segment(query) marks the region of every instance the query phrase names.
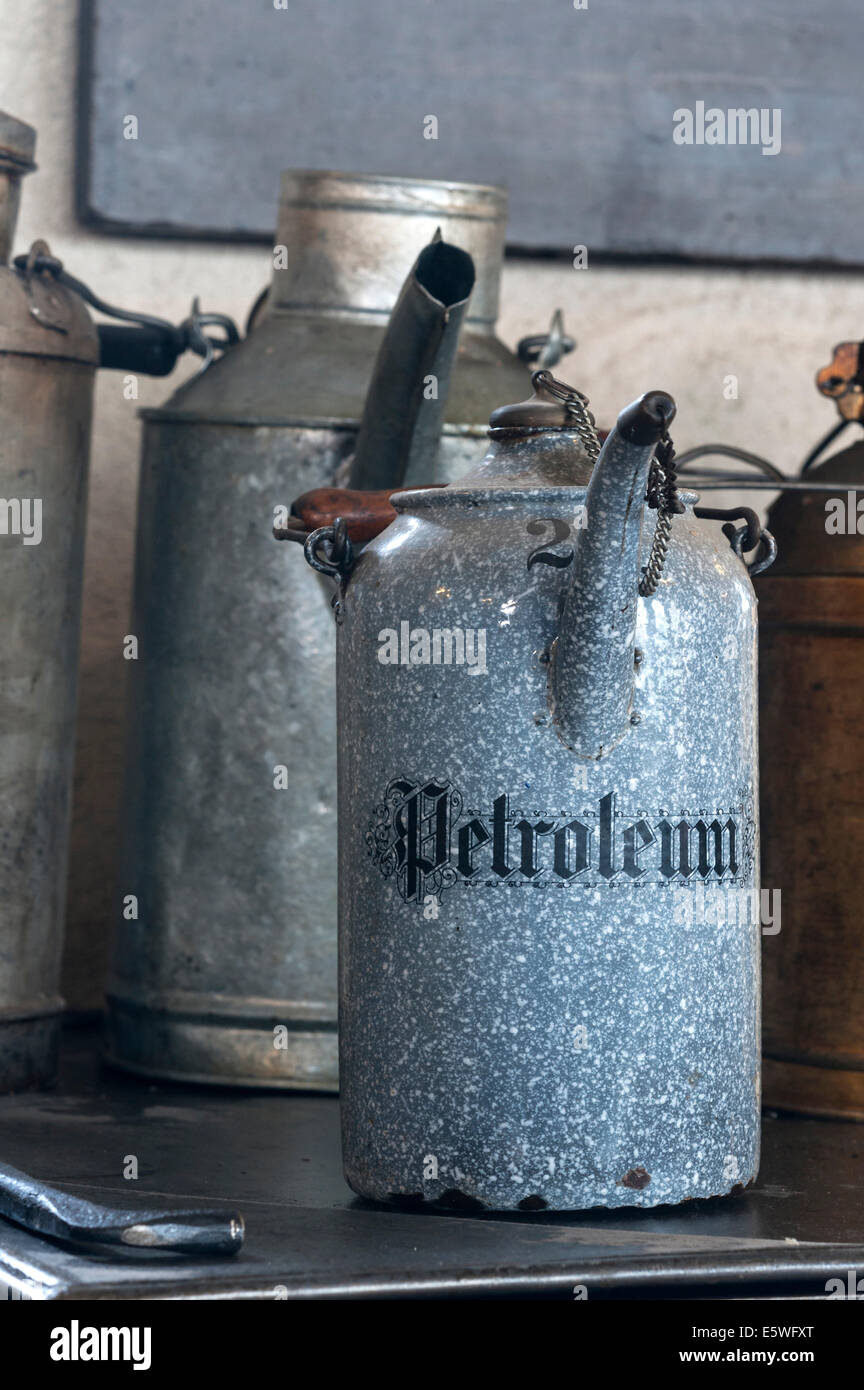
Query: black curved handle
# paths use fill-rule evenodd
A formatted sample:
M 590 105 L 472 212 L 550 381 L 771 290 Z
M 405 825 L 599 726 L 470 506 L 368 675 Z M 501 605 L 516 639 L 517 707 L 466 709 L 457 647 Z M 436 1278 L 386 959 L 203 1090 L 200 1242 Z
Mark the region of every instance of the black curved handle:
M 185 349 L 184 337 L 178 331 L 146 326 L 137 327 L 101 323 L 97 325 L 100 347 L 100 366 L 104 368 L 142 374 L 157 377 L 169 375 L 173 370 L 179 356 Z

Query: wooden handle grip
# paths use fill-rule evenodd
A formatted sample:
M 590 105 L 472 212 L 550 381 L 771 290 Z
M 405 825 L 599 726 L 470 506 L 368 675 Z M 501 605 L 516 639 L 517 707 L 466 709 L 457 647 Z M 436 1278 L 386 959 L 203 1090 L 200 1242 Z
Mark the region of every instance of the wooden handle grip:
M 352 541 L 361 543 L 371 540 L 383 531 L 398 515 L 389 500 L 394 493 L 417 490 L 413 488 L 386 489 L 378 491 L 365 491 L 322 487 L 305 493 L 292 504 L 291 513 L 298 518 L 308 533 L 333 523 L 338 516 L 347 522 L 348 535 Z M 445 484 L 426 485 L 437 487 Z

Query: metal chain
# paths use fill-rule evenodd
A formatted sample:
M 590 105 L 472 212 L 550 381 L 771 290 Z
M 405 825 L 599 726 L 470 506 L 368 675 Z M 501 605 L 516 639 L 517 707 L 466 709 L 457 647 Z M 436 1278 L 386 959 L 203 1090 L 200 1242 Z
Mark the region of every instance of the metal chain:
M 582 442 L 588 456 L 592 463 L 596 461 L 601 447 L 594 416 L 588 409 L 589 399 L 581 392 L 559 381 L 547 369 L 532 373 L 532 383 L 535 387 L 539 384 L 564 405 L 572 423 L 573 430 Z
M 668 433 L 658 444 L 650 471 L 647 492 L 648 506 L 659 512 L 647 564 L 638 591 L 641 596 L 648 597 L 655 593 L 662 574 L 670 542 L 672 516 L 686 511 L 677 491 L 677 469 L 674 447 Z M 563 403 L 572 422 L 573 429 L 582 443 L 591 462 L 596 462 L 601 448 L 594 417 L 588 408 L 588 398 L 582 393 L 559 381 L 546 369 L 532 373 L 532 384 L 543 386 L 547 392 Z
M 656 592 L 667 556 L 671 534 L 672 515 L 684 513 L 685 508 L 679 497 L 677 487 L 677 466 L 675 462 L 675 451 L 671 440 L 667 434 L 659 443 L 651 464 L 647 492 L 648 507 L 658 512 L 657 520 L 645 572 L 638 586 L 639 596 L 650 597 Z

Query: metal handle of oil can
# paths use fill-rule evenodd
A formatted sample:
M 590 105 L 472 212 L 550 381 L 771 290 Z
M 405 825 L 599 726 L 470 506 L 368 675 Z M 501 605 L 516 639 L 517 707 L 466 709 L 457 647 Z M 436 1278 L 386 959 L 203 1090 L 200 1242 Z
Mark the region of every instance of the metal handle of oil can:
M 564 332 L 563 313 L 558 308 L 554 313 L 548 333 L 523 337 L 517 344 L 517 355 L 521 361 L 527 365 L 536 365 L 542 368 L 549 369 L 557 365 L 563 357 L 573 351 L 576 346 L 576 340 Z
M 189 317 L 177 326 L 162 318 L 108 304 L 84 283 L 68 273 L 59 259 L 53 256 L 46 242 L 37 239 L 27 253 L 15 257 L 13 264 L 31 285 L 44 284 L 46 279 L 72 291 L 98 312 L 133 326 L 126 328 L 116 325 L 97 325 L 100 341 L 100 366 L 109 369 L 135 371 L 154 376 L 168 375 L 173 369 L 179 356 L 187 350 L 205 358 L 205 370 L 217 351 L 224 351 L 239 341 L 239 332 L 233 320 L 225 314 L 201 312 L 198 299 L 194 299 Z M 34 317 L 47 327 L 65 331 L 60 324 L 47 318 L 41 305 L 34 307 Z M 223 328 L 225 338 L 213 338 L 202 331 L 210 325 Z

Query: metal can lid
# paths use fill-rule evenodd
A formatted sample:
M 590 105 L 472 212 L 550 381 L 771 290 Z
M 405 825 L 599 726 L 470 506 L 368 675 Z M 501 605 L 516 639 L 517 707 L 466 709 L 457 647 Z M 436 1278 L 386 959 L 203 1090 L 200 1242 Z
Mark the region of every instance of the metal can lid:
M 19 168 L 21 172 L 28 172 L 35 167 L 36 130 L 32 127 L 0 110 L 0 163 L 11 164 Z
M 531 376 L 533 395 L 525 401 L 500 407 L 491 414 L 489 425 L 491 430 L 573 429 L 574 403 L 587 404 L 587 400 L 577 390 L 557 381 L 547 370 L 536 370 Z

